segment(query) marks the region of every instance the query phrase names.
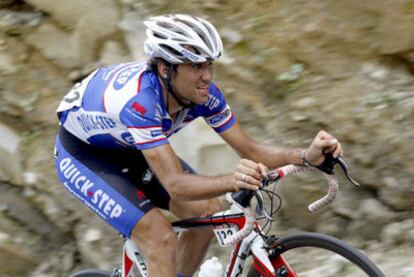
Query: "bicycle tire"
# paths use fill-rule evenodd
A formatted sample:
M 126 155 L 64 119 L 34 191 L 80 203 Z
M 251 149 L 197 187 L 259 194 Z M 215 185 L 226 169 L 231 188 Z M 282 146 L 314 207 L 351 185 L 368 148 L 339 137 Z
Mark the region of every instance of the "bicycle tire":
M 68 277 L 111 277 L 112 273 L 106 271 L 95 269 L 88 269 L 84 270 L 72 274 Z
M 359 268 L 369 276 L 372 277 L 385 277 L 384 273 L 370 260 L 362 253 L 359 250 L 355 249 L 343 241 L 330 236 L 317 233 L 301 233 L 279 238 L 274 244 L 276 253 L 280 255 L 292 249 L 307 247 L 325 249 L 341 256 Z M 248 277 L 257 277 L 262 276 L 255 268 L 253 263 L 248 272 Z M 278 256 L 271 258 L 272 264 L 277 257 Z

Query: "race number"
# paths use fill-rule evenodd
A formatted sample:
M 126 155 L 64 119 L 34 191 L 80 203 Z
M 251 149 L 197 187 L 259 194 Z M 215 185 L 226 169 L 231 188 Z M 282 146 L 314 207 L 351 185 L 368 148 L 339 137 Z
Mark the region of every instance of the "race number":
M 65 96 L 61 102 L 57 110 L 57 112 L 62 112 L 70 109 L 74 107 L 80 107 L 82 104 L 83 95 L 84 95 L 86 88 L 89 83 L 89 82 L 93 77 L 96 74 L 97 70 L 93 72 L 86 78 L 81 82 L 75 84 L 71 89 Z
M 233 225 L 223 225 L 213 229 L 214 232 L 220 245 L 220 246 L 224 247 L 226 246 L 224 243 L 227 238 L 233 235 L 237 232 L 237 228 Z
M 76 83 L 68 93 L 67 93 L 63 99 L 63 101 L 67 102 L 68 103 L 72 103 L 80 99 L 81 95 L 81 93 L 79 89 L 82 87 L 82 83 Z

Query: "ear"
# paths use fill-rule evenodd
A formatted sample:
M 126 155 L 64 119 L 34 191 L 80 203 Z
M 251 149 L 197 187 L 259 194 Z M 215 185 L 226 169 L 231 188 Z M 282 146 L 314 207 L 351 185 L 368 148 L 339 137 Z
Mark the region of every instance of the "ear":
M 157 65 L 159 75 L 163 78 L 166 79 L 168 75 L 168 66 L 163 62 L 159 62 Z

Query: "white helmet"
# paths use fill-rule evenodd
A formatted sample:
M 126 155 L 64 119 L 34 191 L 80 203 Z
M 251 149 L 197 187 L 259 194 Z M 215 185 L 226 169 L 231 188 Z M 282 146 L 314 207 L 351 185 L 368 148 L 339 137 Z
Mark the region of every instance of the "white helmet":
M 144 50 L 150 59 L 161 58 L 173 64 L 190 63 L 198 63 L 215 60 L 219 58 L 223 51 L 223 47 L 221 39 L 215 27 L 207 21 L 201 18 L 182 14 L 172 14 L 153 17 L 143 23 L 147 26 L 146 34 L 147 36 L 144 46 Z

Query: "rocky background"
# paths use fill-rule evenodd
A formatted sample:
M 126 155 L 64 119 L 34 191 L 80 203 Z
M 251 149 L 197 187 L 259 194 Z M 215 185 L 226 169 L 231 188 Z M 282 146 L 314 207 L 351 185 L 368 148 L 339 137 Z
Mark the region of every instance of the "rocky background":
M 57 123 L 55 110 L 61 98 L 72 85 L 98 66 L 133 60 L 146 60 L 142 50 L 144 34 L 142 20 L 149 16 L 170 12 L 190 13 L 207 18 L 216 25 L 224 40 L 226 54 L 216 65 L 216 81 L 224 92 L 241 124 L 258 140 L 281 145 L 306 147 L 319 129 L 325 129 L 341 139 L 353 175 L 363 186 L 359 189 L 352 188 L 340 175 L 343 186 L 335 204 L 316 215 L 306 213 L 306 205 L 324 192 L 325 188 L 318 177 L 296 177 L 282 183 L 279 189 L 284 198 L 284 205 L 275 224 L 278 232 L 283 233 L 298 229 L 328 233 L 347 240 L 364 250 L 390 276 L 414 276 L 414 42 L 414 0 L 323 1 L 279 0 L 232 1 L 102 0 L 0 0 L 0 276 L 64 276 L 80 268 L 93 267 L 108 269 L 119 263 L 122 242 L 115 231 L 107 226 L 61 187 L 55 175 L 52 154 Z M 173 141 L 177 152 L 205 174 L 230 173 L 238 159 L 216 135 L 197 121 Z M 196 134 L 199 138 L 190 150 L 185 143 Z M 208 255 L 217 254 L 214 246 Z

